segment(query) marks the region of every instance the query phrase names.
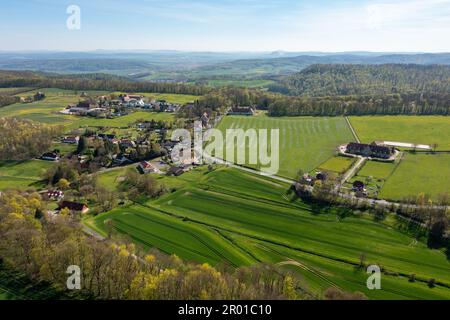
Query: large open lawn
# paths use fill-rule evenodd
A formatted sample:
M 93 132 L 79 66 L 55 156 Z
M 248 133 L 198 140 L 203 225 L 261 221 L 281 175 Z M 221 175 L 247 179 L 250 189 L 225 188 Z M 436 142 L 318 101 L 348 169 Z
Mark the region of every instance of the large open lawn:
M 427 145 L 438 144 L 437 150 L 450 150 L 450 117 L 440 116 L 355 116 L 350 118 L 350 121 L 361 141 L 365 143 L 369 143 L 376 140 L 395 141 L 412 143 L 417 144 L 429 144 Z
M 335 154 L 338 145 L 346 142 L 353 141 L 353 137 L 348 127 L 344 118 L 338 117 L 331 118 L 327 117 L 299 117 L 273 118 L 264 115 L 255 117 L 235 116 L 228 116 L 223 118 L 218 127 L 221 131 L 225 133 L 227 129 L 269 129 L 279 129 L 279 153 L 280 169 L 277 175 L 293 178 L 300 168 L 306 172 L 312 170 L 324 162 Z M 239 146 L 240 149 L 246 146 Z
M 40 186 L 40 182 L 43 178 L 43 173 L 55 163 L 46 161 L 36 160 L 30 160 L 28 161 L 0 161 L 0 190 L 12 188 L 24 189 L 28 187 L 33 187 Z
M 417 241 L 408 233 L 397 231 L 396 226 L 400 223 L 392 216 L 381 222 L 377 222 L 370 215 L 338 217 L 336 209 L 313 207 L 297 200 L 293 202 L 286 193 L 288 185 L 267 178 L 233 169 L 220 168 L 212 172 L 197 170 L 183 175 L 187 182 L 179 186 L 177 190 L 158 199 L 118 208 L 84 222 L 104 234 L 107 230 L 107 220 L 117 232 L 128 235 L 137 243 L 147 248 L 154 247 L 168 253 L 174 253 L 186 259 L 214 263 L 226 263 L 232 266 L 263 262 L 276 263 L 291 260 L 298 262 L 299 266 L 290 268 L 302 276 L 308 290 L 319 295 L 326 288 L 334 286 L 351 291 L 360 291 L 372 298 L 396 299 L 401 298 L 423 298 L 450 299 L 450 289 L 440 286 L 430 289 L 424 281 L 409 282 L 407 275 L 414 273 L 418 279 L 427 280 L 431 278 L 450 285 L 450 263 L 443 250 L 429 250 L 421 240 Z M 366 263 L 382 265 L 387 271 L 400 274 L 396 276 L 384 274 L 382 278 L 382 290 L 367 290 L 365 283 L 367 278 L 365 271 L 357 268 L 361 254 L 366 255 Z
M 416 154 L 408 153 L 386 181 L 381 191 L 380 197 L 389 199 L 398 200 L 408 196 L 416 196 L 420 193 L 430 194 L 435 199 L 441 193 L 450 192 L 450 154 Z

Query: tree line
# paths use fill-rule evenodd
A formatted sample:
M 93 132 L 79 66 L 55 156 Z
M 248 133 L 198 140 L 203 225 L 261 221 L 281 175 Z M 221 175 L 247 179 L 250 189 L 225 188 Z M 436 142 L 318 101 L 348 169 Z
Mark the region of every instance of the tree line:
M 264 104 L 259 107 L 266 108 L 269 116 L 327 116 L 350 115 L 450 115 L 450 94 L 412 93 L 408 94 L 368 95 L 361 96 L 357 95 L 344 96 L 314 97 L 293 97 L 277 95 L 267 97 Z
M 180 83 L 156 82 L 139 82 L 131 81 L 126 78 L 111 75 L 97 74 L 69 75 L 46 74 L 26 71 L 0 71 L 0 87 L 6 88 L 11 87 L 28 87 L 57 88 L 71 90 L 119 91 L 128 92 L 152 92 L 180 94 L 202 95 L 211 90 L 207 87 Z

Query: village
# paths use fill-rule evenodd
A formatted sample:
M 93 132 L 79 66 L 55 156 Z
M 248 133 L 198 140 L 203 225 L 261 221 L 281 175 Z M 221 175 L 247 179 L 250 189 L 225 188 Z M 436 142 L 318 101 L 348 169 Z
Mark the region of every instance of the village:
M 158 100 L 145 98 L 143 95 L 133 94 L 120 94 L 117 96 L 112 94 L 108 96 L 101 96 L 97 98 L 93 98 L 87 95 L 84 91 L 80 96 L 83 100 L 75 104 L 69 105 L 59 113 L 80 116 L 88 116 L 98 118 L 112 118 L 124 116 L 136 109 L 141 109 L 156 112 L 162 112 L 175 113 L 181 105 L 170 103 L 164 100 Z

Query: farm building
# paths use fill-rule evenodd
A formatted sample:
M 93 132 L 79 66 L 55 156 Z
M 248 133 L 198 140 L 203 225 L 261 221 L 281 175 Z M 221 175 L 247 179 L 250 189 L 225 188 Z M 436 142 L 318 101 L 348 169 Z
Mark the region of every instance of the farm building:
M 136 143 L 133 141 L 129 139 L 122 139 L 119 141 L 119 145 L 123 148 L 134 148 L 136 147 Z
M 62 143 L 69 144 L 77 144 L 79 140 L 79 137 L 77 136 L 67 136 L 62 139 Z
M 365 187 L 365 185 L 362 181 L 356 180 L 355 182 L 354 180 L 352 187 L 353 191 L 364 191 Z
M 41 157 L 42 160 L 51 161 L 58 161 L 59 159 L 59 154 L 55 152 L 47 152 L 49 153 L 44 153 Z
M 138 170 L 142 173 L 146 174 L 147 173 L 159 173 L 160 171 L 153 165 L 149 162 L 145 161 L 141 161 L 138 166 Z
M 364 156 L 369 157 L 374 157 L 378 158 L 387 159 L 393 155 L 395 150 L 394 147 L 377 145 L 375 144 L 364 144 L 360 143 L 350 142 L 346 148 L 346 153 L 355 154 Z
M 247 106 L 243 107 L 237 106 L 232 108 L 228 111 L 227 115 L 239 115 L 252 116 L 255 114 L 255 110 L 251 107 Z
M 76 202 L 68 201 L 62 201 L 59 205 L 59 210 L 66 208 L 73 212 L 86 213 L 89 211 L 89 207 L 85 204 Z
M 168 170 L 167 175 L 172 176 L 179 176 L 184 173 L 184 169 L 183 167 L 173 166 Z

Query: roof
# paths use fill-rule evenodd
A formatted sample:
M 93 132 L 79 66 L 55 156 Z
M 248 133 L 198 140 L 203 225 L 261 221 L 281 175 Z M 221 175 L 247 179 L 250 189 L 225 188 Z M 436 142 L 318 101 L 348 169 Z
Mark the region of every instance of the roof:
M 392 153 L 393 147 L 374 145 L 376 144 L 364 144 L 352 142 L 351 142 L 347 145 L 347 149 L 360 151 L 369 148 L 371 152 L 388 154 Z
M 68 201 L 63 201 L 59 204 L 59 208 L 61 209 L 66 208 L 73 211 L 82 211 L 89 207 L 85 204 L 76 202 Z
M 168 171 L 169 176 L 171 174 L 176 174 L 174 175 L 180 174 L 185 171 L 184 170 L 182 167 L 172 166 Z
M 364 187 L 364 183 L 361 181 L 357 180 L 353 182 L 353 186 L 356 187 Z
M 57 158 L 58 156 L 58 154 L 54 152 L 48 152 L 46 153 L 45 153 L 41 156 L 44 157 L 53 158 Z
M 150 163 L 146 161 L 141 161 L 139 165 L 144 169 L 154 169 L 154 166 Z
M 236 106 L 238 107 L 233 107 L 231 110 L 231 112 L 236 113 L 253 113 L 253 108 L 246 106 L 248 107 L 240 107 Z

